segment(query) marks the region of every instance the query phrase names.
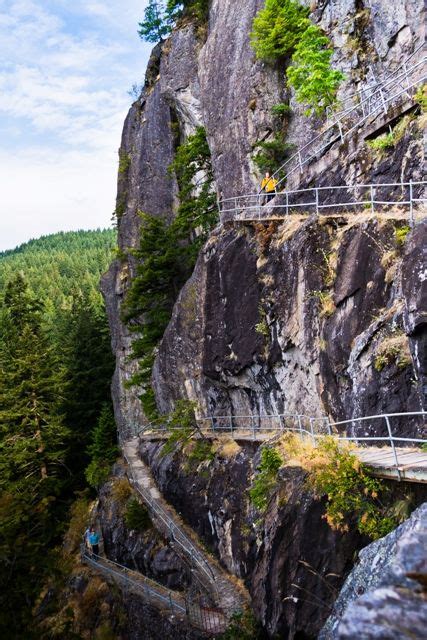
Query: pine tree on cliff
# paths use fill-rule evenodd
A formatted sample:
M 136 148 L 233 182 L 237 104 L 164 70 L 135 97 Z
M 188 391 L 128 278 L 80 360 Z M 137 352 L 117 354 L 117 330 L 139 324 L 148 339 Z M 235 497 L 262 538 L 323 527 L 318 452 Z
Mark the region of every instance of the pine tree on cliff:
M 140 28 L 138 32 L 141 38 L 146 41 L 152 43 L 156 43 L 162 40 L 170 33 L 171 27 L 166 18 L 166 8 L 165 3 L 159 0 L 149 0 L 149 3 L 144 12 L 144 20 L 139 25 Z

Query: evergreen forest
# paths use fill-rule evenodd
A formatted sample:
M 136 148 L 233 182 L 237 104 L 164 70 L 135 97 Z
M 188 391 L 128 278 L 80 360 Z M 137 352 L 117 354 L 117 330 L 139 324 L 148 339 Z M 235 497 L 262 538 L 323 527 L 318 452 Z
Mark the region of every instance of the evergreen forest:
M 114 365 L 104 304 L 99 289 L 99 279 L 111 261 L 116 239 L 114 230 L 60 233 L 33 240 L 11 251 L 0 253 L 0 638 L 38 638 L 31 625 L 35 605 L 47 576 L 65 571 L 58 560 L 58 551 L 68 522 L 70 509 L 76 498 L 93 489 L 115 455 L 115 430 L 109 387 Z

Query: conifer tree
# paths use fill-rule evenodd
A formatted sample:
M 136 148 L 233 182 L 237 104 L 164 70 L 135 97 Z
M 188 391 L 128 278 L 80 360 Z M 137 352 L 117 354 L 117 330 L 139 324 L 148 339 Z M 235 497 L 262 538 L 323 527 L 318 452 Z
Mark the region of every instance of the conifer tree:
M 18 274 L 6 287 L 0 334 L 0 591 L 0 630 L 3 620 L 19 619 L 16 611 L 9 611 L 10 602 L 15 608 L 33 595 L 33 589 L 48 566 L 42 549 L 52 543 L 58 533 L 55 524 L 56 499 L 60 492 L 67 472 L 64 466 L 65 451 L 68 434 L 58 409 L 58 401 L 62 392 L 62 371 L 42 329 L 41 306 L 32 296 L 22 275 Z

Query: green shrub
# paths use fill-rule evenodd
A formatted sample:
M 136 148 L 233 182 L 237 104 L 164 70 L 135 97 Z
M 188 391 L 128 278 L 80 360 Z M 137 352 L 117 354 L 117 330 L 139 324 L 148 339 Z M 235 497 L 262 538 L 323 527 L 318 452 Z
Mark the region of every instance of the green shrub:
M 210 461 L 214 459 L 215 455 L 213 451 L 212 444 L 209 440 L 205 439 L 198 439 L 193 442 L 193 445 L 189 453 L 188 458 L 190 465 L 193 463 L 196 465 L 206 461 Z
M 127 528 L 133 530 L 143 532 L 151 527 L 151 521 L 149 513 L 146 507 L 139 502 L 135 497 L 132 497 L 127 504 L 124 518 Z
M 266 0 L 265 7 L 258 12 L 253 22 L 253 30 L 251 34 L 251 43 L 256 53 L 257 58 L 270 60 L 274 60 L 291 55 L 299 39 L 304 31 L 310 24 L 308 17 L 309 9 L 302 6 L 299 2 L 292 0 Z
M 258 469 L 259 472 L 256 477 L 249 492 L 250 497 L 253 504 L 260 512 L 264 512 L 267 508 L 269 499 L 276 483 L 277 473 L 283 463 L 282 457 L 275 448 L 264 447 L 261 452 L 261 460 Z
M 89 485 L 95 489 L 98 489 L 107 481 L 111 471 L 111 464 L 107 462 L 94 459 L 89 464 L 85 471 L 85 476 L 87 481 Z
M 198 430 L 198 426 L 195 417 L 195 413 L 196 403 L 186 400 L 178 400 L 175 405 L 174 411 L 167 416 L 162 417 L 163 424 L 166 424 L 170 432 L 168 439 L 162 449 L 161 455 L 163 456 L 173 452 L 179 444 L 180 451 L 189 443 L 193 436 Z
M 381 135 L 374 139 L 370 140 L 366 142 L 368 146 L 372 149 L 376 151 L 382 151 L 390 149 L 394 147 L 394 137 L 392 131 Z
M 253 156 L 253 160 L 261 173 L 271 171 L 273 167 L 283 164 L 290 155 L 294 148 L 294 145 L 285 142 L 282 134 L 276 134 L 272 140 L 265 141 L 256 143 L 254 148 L 260 150 Z
M 220 637 L 219 635 L 220 640 L 259 640 L 265 637 L 263 632 L 259 624 L 256 620 L 253 613 L 250 611 L 244 611 L 232 615 L 228 628 Z
M 320 116 L 326 108 L 337 103 L 337 91 L 340 84 L 345 77 L 342 72 L 335 70 L 331 67 L 331 58 L 334 52 L 330 47 L 330 42 L 317 25 L 310 25 L 303 33 L 295 49 L 292 59 L 292 64 L 286 71 L 289 84 L 295 89 L 297 101 L 308 106 L 307 115 L 314 113 Z
M 271 111 L 273 115 L 282 117 L 283 118 L 290 115 L 291 111 L 291 108 L 289 104 L 283 103 L 278 103 L 280 104 L 273 105 Z
M 427 84 L 423 84 L 425 85 L 420 86 L 417 91 L 414 97 L 415 101 L 421 106 L 421 110 L 424 114 L 427 110 Z
M 307 484 L 320 496 L 327 495 L 326 520 L 333 529 L 349 531 L 352 521 L 355 521 L 359 532 L 374 539 L 384 536 L 397 526 L 398 522 L 392 506 L 386 506 L 387 490 L 383 482 L 370 476 L 366 468 L 352 452 L 348 445 L 332 437 L 325 437 L 317 442 L 317 446 L 313 446 L 311 440 L 303 440 L 292 434 L 288 434 L 280 443 L 286 459 L 296 460 L 308 473 Z
M 407 225 L 403 226 L 395 229 L 395 234 L 394 232 L 396 242 L 398 246 L 401 246 L 405 244 L 407 237 L 410 232 L 411 228 Z
M 131 159 L 130 155 L 121 151 L 119 153 L 119 174 L 126 174 L 128 171 L 131 163 Z
M 331 64 L 332 51 L 329 40 L 319 27 L 311 23 L 308 17 L 310 10 L 294 0 L 266 0 L 265 7 L 258 12 L 253 22 L 253 30 L 251 34 L 251 43 L 258 58 L 273 61 L 292 57 L 292 64 L 287 70 L 287 78 L 290 86 L 295 89 L 297 101 L 308 106 L 307 114 L 315 113 L 320 115 L 327 106 L 334 106 L 337 102 L 336 96 L 340 82 L 346 77 L 340 72 L 332 69 Z

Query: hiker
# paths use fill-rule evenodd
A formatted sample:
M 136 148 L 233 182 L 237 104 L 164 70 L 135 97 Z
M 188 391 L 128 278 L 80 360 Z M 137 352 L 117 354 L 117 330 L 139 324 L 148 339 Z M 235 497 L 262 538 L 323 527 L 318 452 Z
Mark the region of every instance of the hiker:
M 94 555 L 98 556 L 99 554 L 99 536 L 96 532 L 93 526 L 91 526 L 89 536 L 89 541 L 91 548 L 91 554 Z
M 90 553 L 91 551 L 91 544 L 90 546 L 89 538 L 91 530 L 89 526 L 88 526 L 84 533 L 84 534 L 83 538 L 85 547 Z
M 268 202 L 275 197 L 276 193 L 276 186 L 278 181 L 274 177 L 270 177 L 270 173 L 267 171 L 261 183 L 261 191 L 267 194 L 266 202 Z

